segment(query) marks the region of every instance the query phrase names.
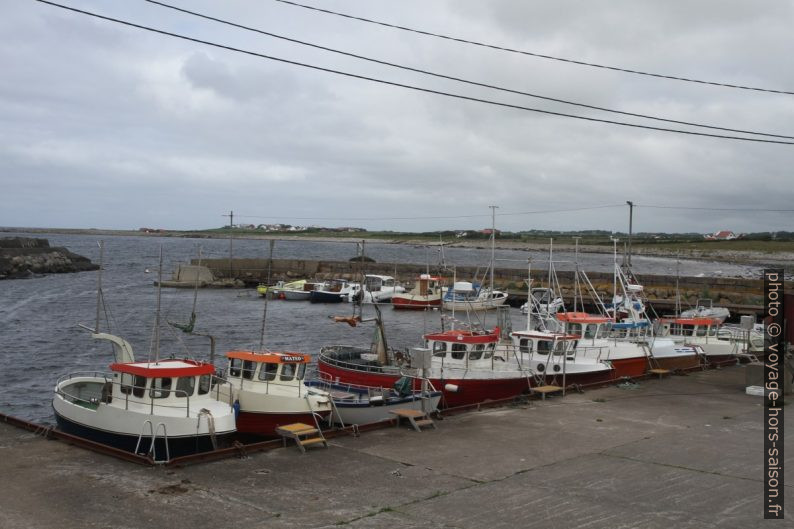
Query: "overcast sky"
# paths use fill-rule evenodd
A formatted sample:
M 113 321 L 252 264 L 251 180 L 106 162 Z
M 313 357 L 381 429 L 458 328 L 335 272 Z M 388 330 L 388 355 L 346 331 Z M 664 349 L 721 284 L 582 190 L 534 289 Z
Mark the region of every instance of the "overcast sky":
M 498 229 L 628 229 L 628 199 L 635 202 L 634 231 L 794 230 L 791 212 L 680 210 L 647 207 L 794 209 L 794 145 L 762 144 L 623 127 L 477 103 L 344 77 L 164 36 L 70 12 L 30 0 L 4 0 L 0 24 L 0 226 L 138 229 L 143 226 L 177 229 L 212 228 L 229 221 L 222 216 L 234 209 L 236 222 L 339 226 L 419 231 L 490 226 L 490 205 L 498 205 Z M 487 0 L 299 1 L 357 16 L 529 52 L 675 76 L 794 92 L 794 3 L 718 0 L 691 2 L 620 0 L 559 1 Z M 794 95 L 741 90 L 629 74 L 483 48 L 325 14 L 271 0 L 173 1 L 174 5 L 288 37 L 441 74 L 585 104 L 679 120 L 794 137 Z M 138 0 L 96 1 L 62 0 L 64 4 L 156 28 L 272 56 L 414 86 L 550 111 L 687 130 L 691 127 L 599 112 L 430 77 L 321 51 L 201 19 Z M 577 211 L 558 211 L 610 205 L 623 206 Z

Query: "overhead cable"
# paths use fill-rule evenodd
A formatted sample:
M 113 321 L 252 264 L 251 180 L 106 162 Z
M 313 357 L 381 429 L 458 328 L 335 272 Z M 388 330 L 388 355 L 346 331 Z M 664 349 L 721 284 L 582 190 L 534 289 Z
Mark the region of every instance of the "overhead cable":
M 794 136 L 757 132 L 703 124 L 611 109 L 527 92 L 461 78 L 403 65 L 369 57 L 324 46 L 292 38 L 189 10 L 155 0 L 143 0 L 149 3 L 208 20 L 301 45 L 391 67 L 435 77 L 491 89 L 584 108 L 652 120 L 723 131 L 788 139 L 794 139 Z
M 151 32 L 235 52 L 333 74 L 416 91 L 449 97 L 457 99 L 487 104 L 495 106 L 587 121 L 603 123 L 641 129 L 651 130 L 696 136 L 762 143 L 789 145 L 794 145 L 794 142 L 736 136 L 723 135 L 701 132 L 650 126 L 584 116 L 580 116 L 495 101 L 436 90 L 360 75 L 268 55 L 158 29 L 115 18 L 106 16 L 45 0 L 34 0 L 40 3 L 100 19 Z
M 443 39 L 496 50 L 546 59 L 579 65 L 633 74 L 679 81 L 730 88 L 779 94 L 794 95 L 794 92 L 781 90 L 747 86 L 735 84 L 702 80 L 684 77 L 649 72 L 594 63 L 572 59 L 558 57 L 500 46 L 431 32 L 342 13 L 303 4 L 287 0 L 275 0 L 278 2 L 319 12 L 391 28 Z
M 472 214 L 470 215 L 429 216 L 389 217 L 292 217 L 283 215 L 271 216 L 235 215 L 241 218 L 273 219 L 280 218 L 288 218 L 292 220 L 333 220 L 337 221 L 341 220 L 350 221 L 411 220 L 423 220 L 456 219 L 476 218 L 485 217 L 491 218 L 491 214 Z M 587 206 L 583 207 L 539 210 L 516 212 L 500 213 L 499 217 L 510 216 L 518 216 L 538 214 L 558 213 L 622 207 L 626 204 L 609 204 L 607 205 Z

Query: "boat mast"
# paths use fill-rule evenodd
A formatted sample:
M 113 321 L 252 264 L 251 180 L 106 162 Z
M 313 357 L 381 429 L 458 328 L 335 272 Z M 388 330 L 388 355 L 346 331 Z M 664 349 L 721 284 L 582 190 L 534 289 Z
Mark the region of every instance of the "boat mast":
M 576 239 L 575 240 L 575 257 L 574 298 L 574 312 L 577 312 L 578 308 L 578 297 L 581 296 L 582 298 L 582 308 L 584 311 L 584 302 L 583 297 L 581 293 L 581 288 L 579 280 L 579 266 L 578 255 L 579 241 L 582 237 L 576 236 L 572 238 Z
M 495 210 L 499 207 L 494 205 L 489 206 L 492 210 L 492 219 L 491 242 L 491 251 L 490 274 L 490 290 L 491 302 L 493 302 L 494 290 L 494 274 L 495 252 Z
M 676 293 L 675 310 L 675 314 L 676 318 L 680 316 L 681 310 L 681 303 L 679 285 L 680 263 L 680 252 L 681 251 L 677 252 L 676 273 Z
M 162 277 L 163 253 L 162 244 L 160 247 L 158 277 L 157 300 L 155 327 L 155 364 L 159 363 L 160 333 L 160 319 L 161 299 Z
M 527 323 L 526 328 L 528 331 L 531 330 L 532 304 L 531 285 L 531 256 L 527 260 Z
M 268 299 L 271 293 L 270 292 L 272 261 L 273 251 L 275 240 L 270 238 L 269 243 L 269 249 L 268 266 L 266 282 L 267 290 L 265 294 L 262 322 L 260 335 L 259 350 L 262 351 L 264 347 L 264 340 L 268 303 Z
M 613 301 L 612 305 L 613 311 L 613 318 L 614 322 L 617 322 L 617 276 L 618 272 L 617 255 L 617 246 L 618 238 L 611 238 L 613 242 Z
M 99 334 L 100 312 L 100 308 L 102 297 L 102 272 L 104 257 L 104 241 L 100 240 L 98 244 L 100 250 L 99 263 L 98 275 L 97 284 L 97 294 L 96 317 L 95 323 L 94 334 Z

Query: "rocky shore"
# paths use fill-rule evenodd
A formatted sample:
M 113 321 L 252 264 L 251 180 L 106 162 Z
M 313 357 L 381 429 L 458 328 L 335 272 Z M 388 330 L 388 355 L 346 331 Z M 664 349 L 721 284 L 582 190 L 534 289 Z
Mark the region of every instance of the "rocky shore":
M 0 238 L 0 279 L 14 279 L 31 277 L 39 274 L 66 273 L 96 270 L 98 266 L 85 257 L 73 253 L 62 247 L 50 247 L 48 239 L 16 237 Z

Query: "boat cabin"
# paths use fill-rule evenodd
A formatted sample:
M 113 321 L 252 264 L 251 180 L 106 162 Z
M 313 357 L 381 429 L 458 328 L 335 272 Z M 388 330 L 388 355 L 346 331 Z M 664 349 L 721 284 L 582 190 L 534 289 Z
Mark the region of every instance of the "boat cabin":
M 268 385 L 297 386 L 300 392 L 307 367 L 311 360 L 310 355 L 297 352 L 270 352 L 232 351 L 225 354 L 229 360 L 226 378 L 235 388 L 242 389 L 245 385 L 249 390 L 255 385 L 263 385 L 265 392 Z
M 522 357 L 528 356 L 531 358 L 534 356 L 548 357 L 550 355 L 560 357 L 565 355 L 571 360 L 573 360 L 577 344 L 581 337 L 579 334 L 572 334 L 543 331 L 514 331 L 511 335 L 514 345 Z
M 441 278 L 437 276 L 432 276 L 428 274 L 421 274 L 415 284 L 415 286 L 411 292 L 412 294 L 422 296 L 427 296 L 439 293 L 439 288 L 441 284 Z
M 556 319 L 561 322 L 565 333 L 571 335 L 578 335 L 584 340 L 591 340 L 609 338 L 612 330 L 613 321 L 609 318 L 598 315 L 593 315 L 582 312 L 556 313 Z
M 450 367 L 470 367 L 474 363 L 486 362 L 490 365 L 495 360 L 507 360 L 503 357 L 495 356 L 496 345 L 499 339 L 499 328 L 492 331 L 449 330 L 443 332 L 424 335 L 425 347 L 431 350 L 435 361 L 440 361 L 442 365 Z
M 691 337 L 712 338 L 717 339 L 720 324 L 718 319 L 699 317 L 701 318 L 694 317 L 692 318 L 661 318 L 659 321 L 658 336 L 683 337 L 687 338 Z
M 344 279 L 332 279 L 328 281 L 324 284 L 325 285 L 316 290 L 321 290 L 327 292 L 340 292 L 347 286 L 349 282 Z
M 365 275 L 365 279 L 364 283 L 366 292 L 378 292 L 385 288 L 390 289 L 394 289 L 395 285 L 395 280 L 392 276 L 376 275 Z
M 147 404 L 179 407 L 186 406 L 190 398 L 209 394 L 214 386 L 213 376 L 216 368 L 211 364 L 192 360 L 167 359 L 156 362 L 115 363 L 110 365 L 114 380 L 106 384 L 102 391 L 102 401 L 110 403 L 114 398 L 130 402 L 142 402 Z M 112 384 L 112 392 L 107 385 Z

